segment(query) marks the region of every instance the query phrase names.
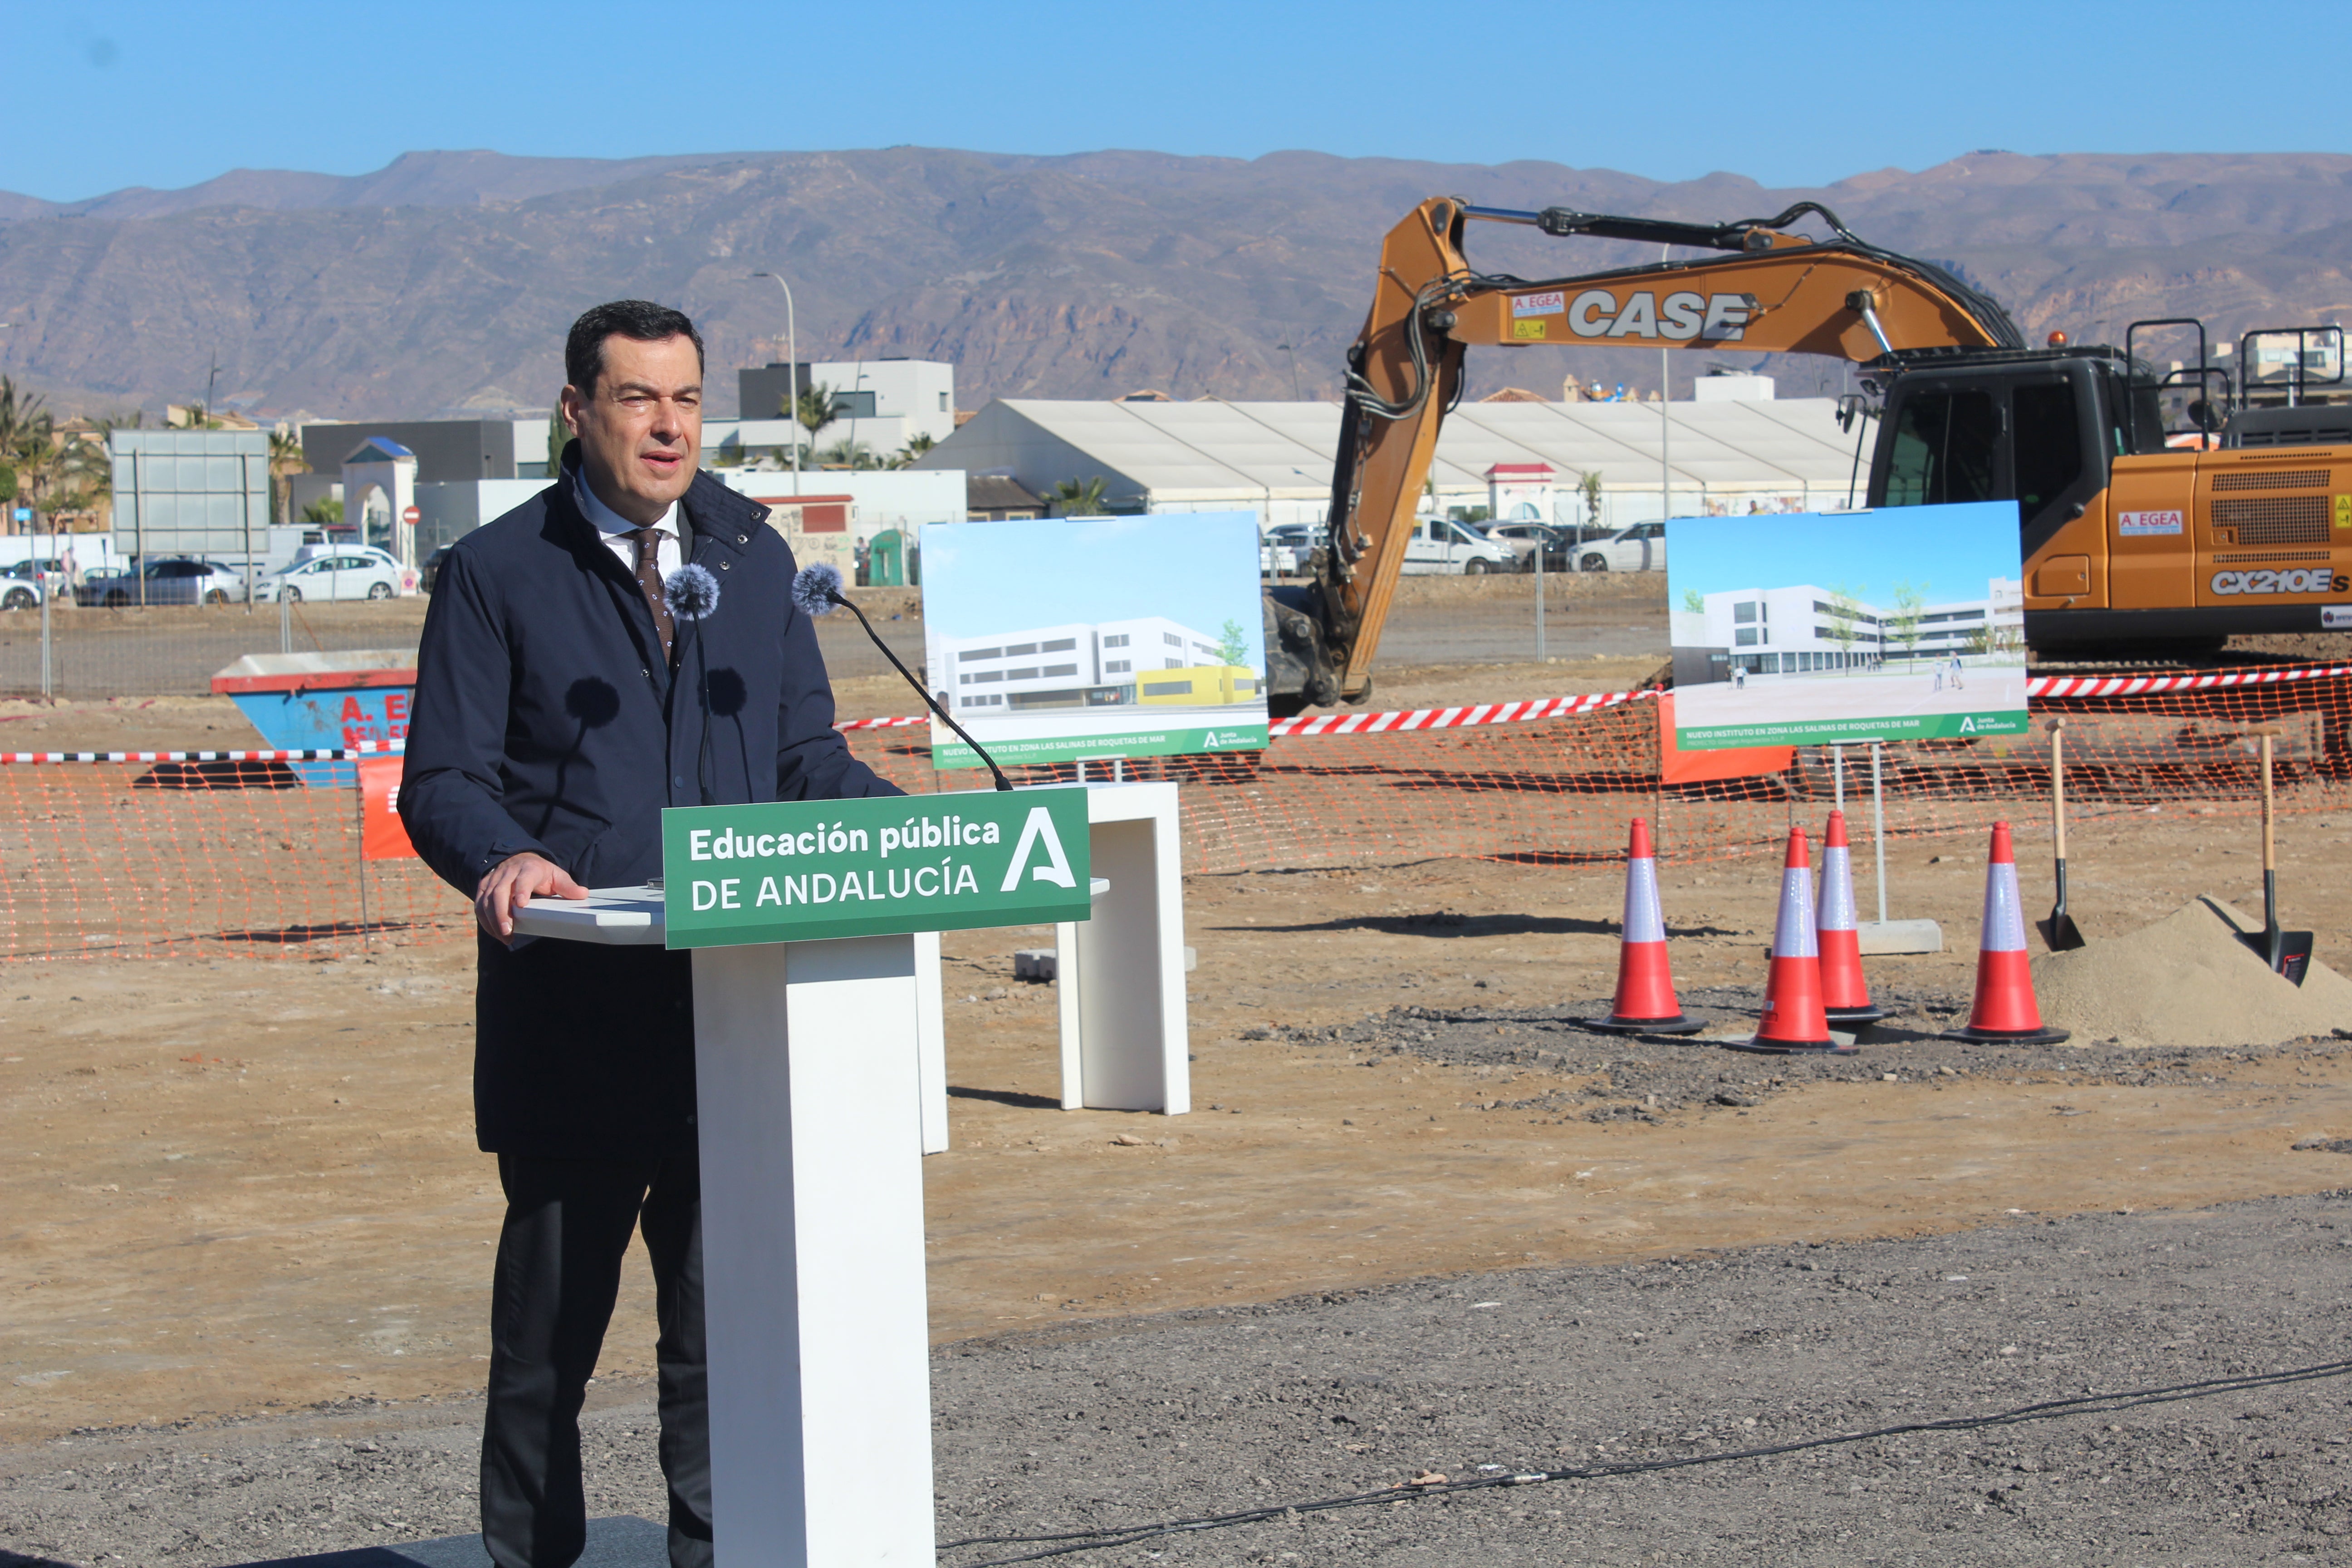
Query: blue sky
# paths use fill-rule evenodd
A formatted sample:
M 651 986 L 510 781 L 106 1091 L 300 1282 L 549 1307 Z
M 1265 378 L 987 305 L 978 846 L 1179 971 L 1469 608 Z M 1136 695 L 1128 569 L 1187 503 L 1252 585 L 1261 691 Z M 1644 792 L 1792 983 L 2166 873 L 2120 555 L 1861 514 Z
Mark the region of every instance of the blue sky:
M 1990 577 L 2019 578 L 2021 539 L 2014 501 L 1884 509 L 1867 513 L 1674 519 L 1667 523 L 1669 592 L 1672 607 L 1681 608 L 1687 591 L 1707 594 L 1747 588 L 1765 589 L 1807 583 L 1825 588 L 1844 588 L 1862 601 L 1891 608 L 1895 584 L 1906 580 L 1931 604 L 1982 597 Z
M 1251 668 L 1263 668 L 1257 527 L 1253 513 L 1164 514 L 1087 520 L 1022 520 L 927 528 L 922 542 L 927 629 L 955 640 L 1062 624 L 1163 616 L 1215 638 L 1230 618 L 1242 624 Z
M 2352 142 L 2352 97 L 2332 89 L 2328 64 L 2352 57 L 2352 6 L 2340 0 L 2273 0 L 2237 8 L 2161 0 L 1843 7 L 1772 0 L 1688 0 L 1671 7 L 1505 0 L 1469 9 L 1374 0 L 1350 5 L 1226 0 L 1151 6 L 1038 0 L 1018 6 L 918 0 L 893 7 L 509 3 L 262 7 L 57 1 L 6 8 L 8 138 L 0 141 L 0 189 L 65 201 L 132 185 L 182 187 L 240 166 L 364 174 L 408 150 L 486 148 L 516 154 L 577 156 L 926 145 L 1031 154 L 1118 148 L 1249 158 L 1281 150 L 1488 163 L 1536 158 L 1677 180 L 1725 169 L 1776 184 L 1818 183 L 1886 165 L 1919 169 L 1970 151 L 2344 151 Z

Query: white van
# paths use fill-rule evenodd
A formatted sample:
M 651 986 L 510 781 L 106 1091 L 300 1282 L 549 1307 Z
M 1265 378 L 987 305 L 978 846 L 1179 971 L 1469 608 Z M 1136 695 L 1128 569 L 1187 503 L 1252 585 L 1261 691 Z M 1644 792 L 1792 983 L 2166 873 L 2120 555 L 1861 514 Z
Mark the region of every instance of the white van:
M 1510 573 L 1517 569 L 1517 552 L 1486 536 L 1474 526 L 1442 518 L 1417 517 L 1402 567 L 1402 574 L 1412 574 Z

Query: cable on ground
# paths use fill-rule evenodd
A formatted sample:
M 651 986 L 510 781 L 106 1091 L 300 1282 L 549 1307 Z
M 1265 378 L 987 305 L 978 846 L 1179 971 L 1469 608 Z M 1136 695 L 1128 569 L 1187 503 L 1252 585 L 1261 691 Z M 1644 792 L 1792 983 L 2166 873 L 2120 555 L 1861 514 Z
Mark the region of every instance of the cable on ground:
M 1265 1521 L 1285 1517 L 1474 1491 L 1576 1479 L 1598 1479 L 1786 1455 L 1916 1433 L 1963 1432 L 2065 1416 L 2101 1414 L 2232 1393 L 2271 1389 L 2352 1373 L 2352 1360 L 2261 1373 L 2041 1402 L 1980 1416 L 1954 1416 L 1722 1452 L 1635 1462 L 1500 1475 L 1416 1487 L 1404 1483 L 1379 1490 L 1139 1526 L 1042 1534 L 971 1537 L 940 1545 L 940 1552 L 986 1545 L 1042 1545 L 1044 1550 L 968 1563 L 964 1568 L 1002 1568 L 1082 1552 L 1134 1544 L 1148 1540 Z

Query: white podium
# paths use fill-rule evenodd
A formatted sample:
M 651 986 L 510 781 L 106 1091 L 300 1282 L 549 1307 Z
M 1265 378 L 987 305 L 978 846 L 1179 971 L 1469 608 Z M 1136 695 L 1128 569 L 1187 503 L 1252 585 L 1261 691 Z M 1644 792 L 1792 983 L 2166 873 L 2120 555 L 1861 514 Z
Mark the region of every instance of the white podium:
M 1055 926 L 1061 1101 L 1064 1110 L 1093 1108 L 1188 1113 L 1191 1110 L 1178 785 L 1172 783 L 1087 784 L 1091 864 L 1107 877 L 1111 890 L 1094 899 L 1092 921 Z M 941 970 L 937 932 L 917 936 L 923 1153 L 942 1152 L 950 1146 Z
M 698 949 L 693 958 L 714 1527 L 723 1568 L 831 1568 L 849 1564 L 931 1564 L 934 1550 L 922 1180 L 923 997 L 918 958 L 928 942 L 936 977 L 937 933 Z M 586 901 L 538 900 L 517 914 L 517 931 L 541 937 L 660 946 L 667 937 L 660 893 L 643 888 L 596 890 Z M 794 1049 L 805 1039 L 832 1048 Z
M 1055 926 L 1062 1107 L 1153 1110 L 1171 1115 L 1190 1112 L 1189 1028 L 1184 974 L 1178 784 L 1162 782 L 1087 784 L 1091 864 L 1097 876 L 1108 879 L 1110 891 L 1094 900 L 1091 921 Z

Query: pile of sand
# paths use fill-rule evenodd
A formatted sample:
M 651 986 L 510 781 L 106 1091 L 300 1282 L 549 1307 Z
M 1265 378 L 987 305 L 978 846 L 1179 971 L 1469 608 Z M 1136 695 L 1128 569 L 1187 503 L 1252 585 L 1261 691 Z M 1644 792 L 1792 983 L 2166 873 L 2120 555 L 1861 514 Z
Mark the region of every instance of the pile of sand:
M 2215 900 L 2199 898 L 2147 928 L 2071 952 L 2042 954 L 2032 962 L 2033 983 L 2045 1023 L 2072 1030 L 2078 1044 L 2115 1039 L 2127 1045 L 2158 1047 L 2265 1046 L 2352 1027 L 2352 983 L 2315 956 L 2302 988 L 2275 973 L 2236 933 L 2260 931 L 2262 923 Z

